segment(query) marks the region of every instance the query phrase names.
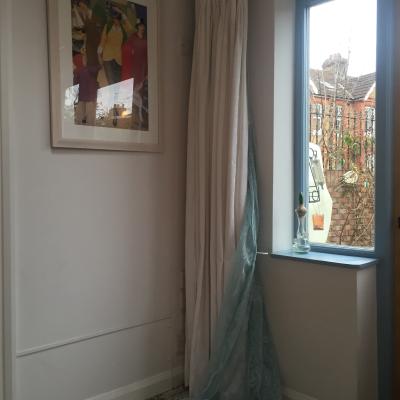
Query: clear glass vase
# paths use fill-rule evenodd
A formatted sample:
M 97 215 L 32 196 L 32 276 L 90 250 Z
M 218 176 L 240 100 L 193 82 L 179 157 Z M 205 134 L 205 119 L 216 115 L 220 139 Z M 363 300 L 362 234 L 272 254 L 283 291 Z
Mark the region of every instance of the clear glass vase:
M 296 237 L 293 242 L 293 250 L 298 253 L 307 253 L 309 252 L 311 247 L 310 246 L 309 242 L 307 229 L 306 224 L 306 214 L 301 215 L 300 216 L 298 211 L 296 208 L 295 212 L 297 216 L 298 224 L 297 232 Z

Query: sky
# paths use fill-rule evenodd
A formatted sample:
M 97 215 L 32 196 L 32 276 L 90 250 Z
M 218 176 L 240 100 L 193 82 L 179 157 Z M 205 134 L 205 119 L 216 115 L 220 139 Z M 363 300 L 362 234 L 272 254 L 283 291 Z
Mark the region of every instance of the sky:
M 376 71 L 376 16 L 377 8 L 376 4 L 377 0 L 335 0 L 311 8 L 310 13 L 310 68 L 320 69 L 323 63 L 331 54 L 338 53 L 350 60 L 349 66 L 348 75 L 353 76 L 357 76 Z
M 132 111 L 133 89 L 133 78 L 127 80 L 100 88 L 97 93 L 97 100 L 98 104 L 102 104 L 102 106 L 106 112 L 113 108 L 115 104 L 123 105 L 130 112 Z

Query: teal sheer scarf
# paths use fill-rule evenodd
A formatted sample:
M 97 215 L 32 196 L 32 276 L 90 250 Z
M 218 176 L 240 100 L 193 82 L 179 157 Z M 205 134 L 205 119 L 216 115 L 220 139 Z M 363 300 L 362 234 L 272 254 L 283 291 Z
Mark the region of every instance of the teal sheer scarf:
M 250 145 L 248 161 L 248 184 L 244 218 L 239 242 L 231 272 L 230 278 L 225 291 L 223 304 L 220 313 L 218 325 L 207 373 L 201 391 L 192 396 L 194 400 L 282 400 L 280 378 L 277 359 L 267 322 L 261 283 L 256 271 L 257 241 L 259 219 L 255 163 L 253 146 Z

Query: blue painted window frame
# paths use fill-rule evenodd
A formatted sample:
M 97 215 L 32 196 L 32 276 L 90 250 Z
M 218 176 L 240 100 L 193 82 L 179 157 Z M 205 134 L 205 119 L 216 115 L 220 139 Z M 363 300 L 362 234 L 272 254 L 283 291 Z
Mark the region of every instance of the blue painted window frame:
M 384 52 L 378 45 L 377 50 L 377 82 L 376 86 L 377 96 L 377 102 L 376 113 L 378 117 L 376 124 L 376 131 L 378 132 L 376 150 L 376 175 L 375 248 L 371 250 L 348 246 L 324 244 L 312 244 L 312 251 L 336 254 L 367 257 L 377 257 L 382 241 L 390 240 L 385 219 L 379 219 L 381 207 L 385 207 L 383 200 L 391 189 L 386 187 L 388 183 L 384 172 L 388 170 L 386 154 L 392 150 L 388 145 L 389 127 L 391 117 L 388 113 L 387 99 L 388 95 L 389 74 L 385 65 L 378 61 L 387 59 L 387 48 Z M 308 61 L 309 21 L 309 9 L 314 6 L 329 2 L 334 0 L 297 0 L 296 5 L 296 54 L 295 69 L 296 73 L 295 82 L 295 134 L 294 143 L 295 147 L 294 160 L 295 169 L 294 174 L 295 181 L 294 204 L 297 204 L 299 192 L 308 193 L 308 147 L 307 120 L 309 81 L 308 72 L 309 68 Z M 378 6 L 378 20 L 377 43 L 385 43 L 387 36 L 379 23 L 383 7 L 393 0 L 377 0 Z M 304 196 L 307 202 L 309 196 Z
M 393 161 L 396 150 L 394 146 L 394 93 L 395 71 L 394 64 L 395 0 L 377 0 L 377 58 L 376 81 L 376 130 L 377 134 L 376 143 L 376 163 L 375 248 L 373 252 L 342 248 L 343 247 L 313 246 L 314 251 L 357 256 L 373 256 L 379 260 L 377 268 L 377 302 L 378 324 L 378 383 L 379 399 L 392 399 L 393 365 L 393 350 L 394 346 L 393 329 L 393 244 L 392 231 L 398 222 L 393 214 L 393 188 L 394 180 Z M 306 45 L 308 42 L 309 8 L 326 2 L 326 0 L 296 0 L 296 45 L 295 78 L 295 151 L 294 155 L 295 167 L 295 193 L 305 190 L 308 174 L 306 160 L 305 146 L 307 142 L 306 121 L 306 108 L 308 96 L 308 57 Z M 295 204 L 298 199 L 295 195 Z

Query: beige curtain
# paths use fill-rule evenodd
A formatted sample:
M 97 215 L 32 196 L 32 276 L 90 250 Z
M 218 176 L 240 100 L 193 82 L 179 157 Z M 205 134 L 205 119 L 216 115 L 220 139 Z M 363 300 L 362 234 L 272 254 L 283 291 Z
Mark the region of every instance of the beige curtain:
M 188 141 L 186 231 L 186 356 L 185 379 L 192 392 L 196 392 L 208 362 L 214 332 L 223 295 L 224 287 L 239 234 L 243 215 L 247 184 L 247 164 L 248 142 L 246 68 L 247 34 L 247 0 L 196 0 L 196 26 L 190 99 Z

